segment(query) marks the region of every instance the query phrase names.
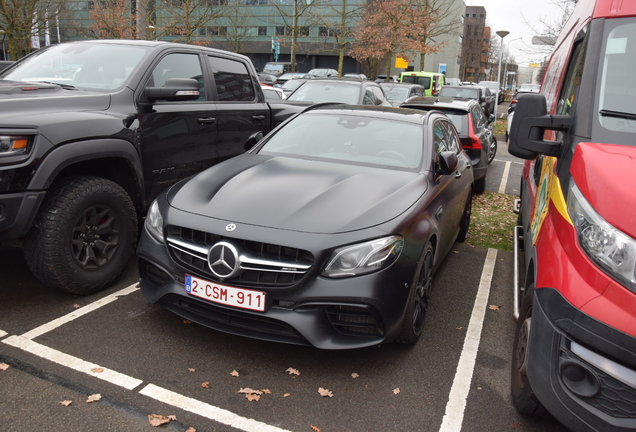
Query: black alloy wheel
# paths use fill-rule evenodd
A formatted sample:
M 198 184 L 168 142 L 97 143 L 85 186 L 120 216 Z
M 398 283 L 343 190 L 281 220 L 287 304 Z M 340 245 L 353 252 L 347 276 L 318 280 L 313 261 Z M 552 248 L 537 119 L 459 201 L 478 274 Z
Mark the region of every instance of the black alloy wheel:
M 82 295 L 92 294 L 112 284 L 125 268 L 134 250 L 137 238 L 137 219 L 135 207 L 125 190 L 112 181 L 102 178 L 81 176 L 67 178 L 54 185 L 47 193 L 32 227 L 25 239 L 25 257 L 31 270 L 37 278 L 45 284 L 62 291 Z
M 497 152 L 497 140 L 493 132 L 491 135 L 490 139 L 489 148 L 489 155 L 488 164 L 491 164 L 494 159 Z
M 433 275 L 433 260 L 434 252 L 430 243 L 426 245 L 417 275 L 412 285 L 407 302 L 408 302 L 400 335 L 397 337 L 396 342 L 407 345 L 411 345 L 417 342 L 422 332 L 431 292 Z

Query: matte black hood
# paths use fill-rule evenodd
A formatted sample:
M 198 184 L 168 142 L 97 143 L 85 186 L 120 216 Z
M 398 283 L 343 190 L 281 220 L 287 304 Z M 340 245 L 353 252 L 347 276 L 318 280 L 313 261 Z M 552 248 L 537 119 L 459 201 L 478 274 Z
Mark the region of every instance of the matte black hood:
M 323 233 L 336 233 L 358 230 L 381 224 L 398 216 L 414 204 L 427 188 L 426 177 L 419 173 L 292 158 L 245 154 L 208 169 L 191 179 L 169 198 L 171 206 L 187 212 L 234 222 L 302 232 Z

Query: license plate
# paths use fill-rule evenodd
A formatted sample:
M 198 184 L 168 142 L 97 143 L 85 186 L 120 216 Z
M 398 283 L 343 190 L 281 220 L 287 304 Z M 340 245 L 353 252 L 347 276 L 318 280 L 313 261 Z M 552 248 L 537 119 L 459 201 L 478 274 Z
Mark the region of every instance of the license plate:
M 194 296 L 216 303 L 251 310 L 264 312 L 266 305 L 266 293 L 264 292 L 232 287 L 219 284 L 186 274 L 185 277 L 185 291 Z

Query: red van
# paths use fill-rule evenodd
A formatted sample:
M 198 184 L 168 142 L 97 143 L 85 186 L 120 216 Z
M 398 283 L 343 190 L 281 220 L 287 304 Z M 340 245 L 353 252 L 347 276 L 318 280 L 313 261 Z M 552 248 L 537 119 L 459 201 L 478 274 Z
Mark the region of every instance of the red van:
M 559 36 L 539 94 L 527 94 L 519 97 L 510 134 L 509 153 L 525 159 L 519 199 L 515 205 L 520 221 L 514 236 L 524 255 L 517 262 L 526 266 L 518 274 L 514 288 L 516 328 L 512 362 L 511 391 L 515 406 L 521 413 L 539 415 L 548 412 L 574 431 L 636 431 L 636 0 L 581 0 Z

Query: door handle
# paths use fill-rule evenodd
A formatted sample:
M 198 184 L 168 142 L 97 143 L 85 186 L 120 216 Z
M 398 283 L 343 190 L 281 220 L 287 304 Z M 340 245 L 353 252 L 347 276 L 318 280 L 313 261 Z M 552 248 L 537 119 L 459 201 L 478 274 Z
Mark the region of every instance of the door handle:
M 198 123 L 205 124 L 212 124 L 216 123 L 216 118 L 210 117 L 206 117 L 208 118 L 198 118 Z
M 460 179 L 462 176 L 462 174 L 458 171 L 456 171 L 455 177 L 456 179 Z
M 252 120 L 255 121 L 261 121 L 265 120 L 265 116 L 263 115 L 254 115 L 253 117 L 252 115 Z

